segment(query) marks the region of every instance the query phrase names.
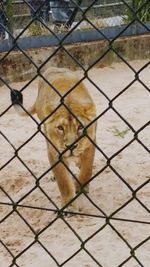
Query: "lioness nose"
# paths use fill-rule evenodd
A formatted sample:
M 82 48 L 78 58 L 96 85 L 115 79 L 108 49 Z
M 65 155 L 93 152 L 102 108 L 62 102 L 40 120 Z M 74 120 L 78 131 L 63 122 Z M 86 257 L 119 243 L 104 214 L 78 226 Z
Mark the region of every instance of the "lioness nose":
M 67 145 L 67 143 L 65 146 L 72 151 L 79 145 L 77 144 L 71 145 Z

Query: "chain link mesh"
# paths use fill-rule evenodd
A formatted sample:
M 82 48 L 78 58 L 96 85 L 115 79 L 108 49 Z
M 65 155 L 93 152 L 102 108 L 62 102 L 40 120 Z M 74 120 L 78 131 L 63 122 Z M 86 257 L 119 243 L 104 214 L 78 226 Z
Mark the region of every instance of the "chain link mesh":
M 115 195 L 122 194 L 127 191 L 129 196 L 122 203 L 121 199 L 119 206 L 109 213 L 104 209 L 104 205 L 98 203 L 94 195 L 94 190 L 92 195 L 87 194 L 85 190 L 85 184 L 72 200 L 77 199 L 82 196 L 93 211 L 70 212 L 66 211 L 67 214 L 77 215 L 70 218 L 64 215 L 63 211 L 70 203 L 60 209 L 54 197 L 51 197 L 51 193 L 46 190 L 47 183 L 51 183 L 47 176 L 60 161 L 70 173 L 73 178 L 78 182 L 77 178 L 73 171 L 68 167 L 62 159 L 63 153 L 59 153 L 60 157 L 56 163 L 48 168 L 44 169 L 39 173 L 36 170 L 37 165 L 33 170 L 31 164 L 25 160 L 22 153 L 30 143 L 40 136 L 45 142 L 45 139 L 54 146 L 44 133 L 42 128 L 44 123 L 52 114 L 49 115 L 44 121 L 40 122 L 27 111 L 23 104 L 20 103 L 21 108 L 28 114 L 29 120 L 33 125 L 34 130 L 30 136 L 20 145 L 14 145 L 12 138 L 9 137 L 9 132 L 1 130 L 0 135 L 2 140 L 13 152 L 11 157 L 8 156 L 7 161 L 1 163 L 0 170 L 2 174 L 7 175 L 7 169 L 12 165 L 12 179 L 16 179 L 14 175 L 22 175 L 14 171 L 16 164 L 20 165 L 29 178 L 28 184 L 19 184 L 19 190 L 23 190 L 23 186 L 27 186 L 27 190 L 21 194 L 23 195 L 16 200 L 14 189 L 14 195 L 3 185 L 0 186 L 1 195 L 0 206 L 2 212 L 0 224 L 1 228 L 0 252 L 8 263 L 1 263 L 2 267 L 10 267 L 15 266 L 19 267 L 28 266 L 23 263 L 28 256 L 31 250 L 32 261 L 36 257 L 34 251 L 35 245 L 42 253 L 41 262 L 41 266 L 76 266 L 76 260 L 82 252 L 86 253 L 87 262 L 85 266 L 81 259 L 80 266 L 91 267 L 97 266 L 106 267 L 137 266 L 148 267 L 143 256 L 138 256 L 140 248 L 146 247 L 147 252 L 145 257 L 149 257 L 149 253 L 148 249 L 150 239 L 149 232 L 150 221 L 149 220 L 149 203 L 142 200 L 140 192 L 144 189 L 149 186 L 150 179 L 149 175 L 136 187 L 132 186 L 129 181 L 125 178 L 126 174 L 116 168 L 114 162 L 129 148 L 136 142 L 145 153 L 146 157 L 149 155 L 149 146 L 141 139 L 141 134 L 149 130 L 150 122 L 143 119 L 143 124 L 137 129 L 116 106 L 116 102 L 123 97 L 130 89 L 133 84 L 138 83 L 144 90 L 149 97 L 150 90 L 148 85 L 144 82 L 140 76 L 142 72 L 148 69 L 150 64 L 149 60 L 137 70 L 133 66 L 129 61 L 127 61 L 115 47 L 114 42 L 129 28 L 135 23 L 139 23 L 149 32 L 147 24 L 139 14 L 144 10 L 149 10 L 149 1 L 139 1 L 141 5 L 137 5 L 137 1 L 102 1 L 106 9 L 108 5 L 114 7 L 120 4 L 130 15 L 130 21 L 127 21 L 127 15 L 124 29 L 112 39 L 103 33 L 92 14 L 88 15 L 91 10 L 95 10 L 101 5 L 101 1 L 79 1 L 71 0 L 70 4 L 78 11 L 76 19 L 70 28 L 66 31 L 61 39 L 56 32 L 51 20 L 52 28 L 44 19 L 39 16 L 39 12 L 48 1 L 44 1 L 35 12 L 34 18 L 30 18 L 19 32 L 5 28 L 13 42 L 12 46 L 0 59 L 1 64 L 15 49 L 23 54 L 36 69 L 36 74 L 26 84 L 19 88 L 20 92 L 25 93 L 32 84 L 39 77 L 43 79 L 52 87 L 52 85 L 47 81 L 42 73 L 43 67 L 61 50 L 74 61 L 83 74 L 78 83 L 69 90 L 67 94 L 62 97 L 59 105 L 54 112 L 63 105 L 77 121 L 79 120 L 64 102 L 67 95 L 71 93 L 78 84 L 85 80 L 93 86 L 97 93 L 97 98 L 102 96 L 107 105 L 86 128 L 83 133 L 94 145 L 98 154 L 103 158 L 102 168 L 98 167 L 88 183 L 99 183 L 105 172 L 117 178 L 115 184 L 120 183 L 123 188 L 122 192 L 116 191 Z M 84 22 L 89 25 L 105 38 L 107 45 L 105 52 L 88 67 L 84 66 L 63 44 L 64 40 Z M 123 88 L 120 84 L 120 91 L 112 97 L 103 90 L 89 74 L 90 72 L 109 52 L 113 52 L 119 58 L 135 77 Z M 119 149 L 115 149 L 111 154 L 107 154 L 103 148 L 97 143 L 93 142 L 86 132 L 87 128 L 95 122 L 100 122 L 105 116 L 109 116 L 109 112 L 113 112 L 130 133 L 130 137 L 127 142 L 121 145 Z M 46 61 L 39 66 L 35 63 L 28 53 L 19 46 L 18 41 L 36 21 L 42 29 L 53 35 L 58 39 L 59 44 L 54 52 L 48 57 Z M 67 232 L 65 239 L 71 235 L 73 236 L 73 244 L 70 239 L 69 247 L 73 247 L 72 252 L 63 258 L 58 256 L 49 244 L 54 231 L 60 227 L 60 223 Z M 99 248 L 105 246 L 105 232 L 108 226 L 113 239 L 111 246 L 113 251 L 116 249 L 115 242 L 119 242 L 117 249 L 121 260 L 115 263 L 111 257 L 111 252 L 106 253 L 109 261 L 104 261 L 102 256 L 96 257 L 95 250 L 101 255 Z M 88 235 L 80 234 L 80 226 L 77 230 L 73 221 L 79 220 L 79 225 L 83 223 L 85 218 L 89 223 L 91 218 L 97 222 L 95 229 L 92 224 Z M 136 242 L 131 242 L 127 235 L 132 233 L 133 229 L 136 225 L 140 225 L 141 229 L 145 229 L 146 235 L 141 239 Z M 9 232 L 11 239 L 7 243 L 7 227 L 12 225 L 12 230 L 17 222 L 21 225 L 18 230 L 20 243 L 16 245 L 18 251 L 14 251 L 13 244 L 16 233 Z M 143 217 L 129 216 L 130 217 L 123 216 L 124 212 L 130 205 L 135 213 L 133 203 L 143 210 Z M 0 77 L 1 82 L 6 88 L 8 92 L 15 92 L 12 83 Z M 1 118 L 12 112 L 13 104 L 9 104 L 1 113 Z M 119 228 L 118 223 L 122 224 L 127 223 L 129 230 L 128 234 L 121 231 L 121 225 Z M 31 2 L 25 0 L 21 2 L 28 11 L 31 7 Z M 60 245 L 59 235 L 63 235 L 58 231 L 57 237 L 58 242 L 56 247 Z M 125 248 L 127 251 L 126 256 L 122 256 L 121 250 Z M 32 204 L 31 197 L 35 193 L 35 204 Z M 115 135 L 122 134 L 114 127 Z M 31 216 L 36 217 L 36 223 L 34 224 Z M 93 250 L 89 244 L 92 240 L 94 248 Z M 107 201 L 108 196 L 104 196 L 103 202 Z M 36 195 L 37 189 L 39 193 L 39 201 Z M 94 240 L 98 240 L 97 245 L 94 246 Z M 24 234 L 28 236 L 24 240 Z M 74 242 L 78 244 L 74 248 Z M 102 21 L 102 25 L 107 22 Z M 58 88 L 53 88 L 56 92 Z M 41 199 L 44 203 L 39 203 Z

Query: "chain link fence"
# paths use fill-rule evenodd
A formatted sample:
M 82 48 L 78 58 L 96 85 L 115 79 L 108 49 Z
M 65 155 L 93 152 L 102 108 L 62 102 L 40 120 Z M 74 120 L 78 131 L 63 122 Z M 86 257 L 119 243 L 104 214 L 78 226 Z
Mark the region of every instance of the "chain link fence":
M 39 15 L 37 10 L 34 18 L 29 19 L 17 35 L 7 29 L 6 30 L 13 40 L 13 44 L 7 52 L 1 54 L 0 62 L 2 63 L 13 51 L 17 51 L 25 56 L 36 69 L 36 74 L 28 81 L 20 83 L 13 83 L 0 76 L 2 86 L 0 90 L 1 98 L 1 125 L 0 138 L 1 142 L 0 191 L 0 267 L 14 267 L 34 266 L 38 267 L 71 266 L 93 267 L 97 266 L 106 267 L 148 267 L 149 263 L 150 236 L 149 197 L 150 178 L 149 173 L 149 132 L 150 122 L 148 117 L 149 113 L 149 76 L 150 62 L 148 58 L 137 66 L 125 59 L 113 44 L 128 28 L 138 23 L 149 33 L 149 27 L 147 23 L 149 19 L 143 20 L 149 10 L 149 1 L 91 1 L 81 2 L 70 0 L 77 12 L 77 16 L 71 27 L 67 28 L 62 37 L 58 36 L 58 28 L 51 28 Z M 97 116 L 85 126 L 80 137 L 73 142 L 72 146 L 85 137 L 96 149 L 92 177 L 83 185 L 78 180 L 76 167 L 69 168 L 63 159 L 63 154 L 70 148 L 56 152 L 59 154 L 58 161 L 50 167 L 46 155 L 46 141 L 54 146 L 43 130 L 44 123 L 63 106 L 78 123 L 83 123 L 64 101 L 81 83 L 85 82 L 97 106 Z M 108 41 L 105 52 L 89 66 L 85 66 L 68 50 L 63 41 L 85 21 Z M 71 86 L 66 94 L 61 96 L 56 88 L 43 74 L 43 68 L 60 50 L 73 60 L 78 67 L 80 78 L 77 83 Z M 26 50 L 21 48 L 18 41 L 35 22 L 39 22 L 38 27 L 57 38 L 59 43 L 54 51 L 40 66 L 36 64 Z M 21 101 L 21 96 L 18 91 L 23 94 L 25 101 L 34 102 L 38 77 L 42 80 L 60 96 L 60 103 L 41 123 L 35 116 L 31 115 Z M 98 7 L 105 5 L 104 13 L 108 5 L 116 6 L 120 4 L 125 11 L 127 9 L 125 27 L 112 39 L 102 32 L 97 21 L 94 17 L 98 11 Z M 54 169 L 60 162 L 80 188 L 78 194 L 60 209 L 60 199 L 56 183 L 52 181 Z M 106 74 L 104 69 L 93 69 L 97 64 L 110 52 L 114 53 L 120 60 L 118 67 L 107 68 Z M 75 199 L 84 204 L 80 211 L 65 210 Z M 16 117 L 13 107 L 16 102 L 27 115 L 27 118 Z M 88 128 L 92 127 L 97 122 L 97 141 L 93 140 L 88 133 Z M 22 4 L 30 9 L 30 2 L 23 0 Z M 91 194 L 87 193 L 85 189 L 90 182 Z M 14 103 L 10 103 L 10 93 L 12 94 Z M 47 1 L 38 8 L 41 9 Z M 95 10 L 96 13 L 92 14 L 91 10 Z M 115 87 L 110 87 L 113 82 Z M 113 136 L 113 141 L 108 140 Z M 129 72 L 128 76 L 125 71 Z

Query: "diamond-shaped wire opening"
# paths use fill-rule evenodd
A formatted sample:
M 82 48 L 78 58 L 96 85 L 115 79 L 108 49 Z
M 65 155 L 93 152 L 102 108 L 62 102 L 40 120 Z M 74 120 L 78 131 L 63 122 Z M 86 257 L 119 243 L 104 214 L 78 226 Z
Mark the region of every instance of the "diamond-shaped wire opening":
M 41 204 L 36 203 L 38 202 L 37 200 L 35 204 L 33 201 L 29 203 L 31 204 L 27 204 L 25 203 L 29 200 L 28 199 L 19 205 L 18 209 L 19 213 L 23 215 L 25 219 L 32 227 L 36 233 L 37 233 L 43 229 L 45 227 L 56 217 L 55 210 L 56 210 L 55 206 L 50 203 L 51 202 L 47 200 L 45 196 L 45 199 L 42 194 L 38 192 L 38 199 L 40 196 L 40 200 L 44 203 L 44 208 L 41 207 Z M 30 195 L 29 199 L 32 199 L 32 195 Z M 34 193 L 33 196 L 34 198 Z
M 13 212 L 7 219 L 7 220 L 2 222 L 1 225 L 1 236 L 2 240 L 5 240 L 5 244 L 14 256 L 16 256 L 34 240 L 34 234 L 31 230 L 29 226 L 29 224 L 25 223 L 25 222 L 22 216 L 17 212 Z M 17 219 L 17 224 L 15 223 L 16 221 Z M 14 234 L 13 234 L 15 231 L 15 237 Z
M 41 133 L 37 133 L 26 145 L 19 149 L 18 154 L 19 156 L 30 169 L 34 175 L 38 178 L 50 168 L 50 165 L 47 156 L 47 148 L 45 140 L 45 138 Z
M 15 158 L 1 170 L 1 175 L 0 173 L 1 181 L 1 185 L 2 187 L 9 195 L 14 201 L 18 201 L 19 200 L 24 196 L 28 195 L 30 191 L 32 191 L 35 186 L 35 179 L 34 177 L 28 169 L 16 158 Z
M 32 77 L 33 76 L 34 78 L 34 73 L 35 73 L 38 67 L 38 65 L 34 62 L 30 56 L 30 54 L 26 52 L 20 47 L 19 46 L 19 51 L 14 51 L 13 49 L 8 52 L 8 54 L 3 54 L 4 56 L 0 58 L 2 73 L 2 78 L 8 79 L 13 82 L 13 81 L 17 81 L 21 82 L 25 81 L 30 78 L 31 80 L 31 73 L 33 73 Z M 13 64 L 13 68 L 10 67 L 11 64 Z M 24 70 L 22 73 L 22 65 Z M 13 86 L 13 84 L 10 85 Z M 30 65 L 30 70 L 29 68 Z M 8 87 L 9 89 L 9 84 Z
M 137 130 L 143 126 L 143 125 L 149 121 L 148 115 L 149 111 L 149 105 L 150 97 L 148 91 L 143 88 L 143 86 L 137 82 L 135 82 L 134 85 L 130 86 L 130 89 L 127 91 L 125 92 L 114 101 L 114 108 L 118 111 L 119 109 L 119 112 L 123 118 L 124 118 L 132 125 L 135 130 Z M 125 103 L 127 110 L 122 111 L 121 108 L 122 103 Z M 131 92 L 129 97 L 129 90 Z M 136 101 L 134 101 L 134 100 L 136 96 Z M 127 100 L 127 104 L 126 102 Z
M 143 223 L 149 223 L 149 216 L 148 212 L 137 200 L 133 198 L 129 203 L 127 203 L 125 207 L 124 207 L 119 211 L 113 212 L 116 213 L 115 216 L 117 218 L 121 218 L 126 220 L 130 220 L 134 222 L 135 221 Z
M 80 241 L 71 229 L 67 228 L 69 227 L 59 219 L 54 223 L 45 231 L 41 234 L 40 233 L 39 239 L 41 242 L 46 248 L 57 260 L 60 264 L 63 262 L 73 254 L 80 248 Z M 63 240 L 61 244 L 60 242 L 60 239 L 65 240 L 65 237 L 68 236 L 68 237 L 65 243 Z M 60 259 L 57 255 L 62 253 L 63 250 L 63 254 Z M 59 236 L 57 232 L 57 231 L 58 227 L 60 229 Z M 53 242 L 50 241 L 53 239 Z
M 150 228 L 148 224 L 137 223 L 131 222 L 122 221 L 121 225 L 119 221 L 111 221 L 112 224 L 117 230 L 127 241 L 132 247 L 133 248 L 137 246 L 139 244 L 144 240 L 147 238 L 147 232 L 149 232 L 149 228 Z M 139 232 L 140 230 L 140 234 L 139 236 Z
M 131 144 L 120 153 L 113 159 L 111 163 L 115 170 L 117 170 L 123 177 L 126 181 L 134 190 L 137 188 L 142 184 L 148 180 L 149 176 L 149 155 L 147 152 L 138 142 L 135 141 Z M 132 160 L 132 164 L 131 166 L 131 162 Z
M 96 203 L 99 208 L 100 208 L 108 215 L 119 208 L 120 207 L 125 203 L 132 197 L 132 193 L 126 185 L 126 184 L 122 182 L 112 170 L 108 167 L 108 168 L 95 178 L 94 179 L 91 183 L 91 187 L 95 188 L 93 192 L 92 199 L 92 201 Z M 105 201 L 102 200 L 105 199 Z M 117 196 L 116 194 L 117 191 Z
M 18 115 L 15 114 L 13 109 L 12 108 L 13 118 L 12 120 L 12 114 L 7 116 L 6 112 L 1 119 L 2 126 L 2 130 L 1 135 L 5 139 L 5 143 L 9 144 L 9 147 L 12 147 L 14 150 L 18 151 L 26 144 L 35 136 L 37 135 L 38 129 L 37 131 L 37 126 L 33 119 L 31 119 L 31 117 L 24 118 L 23 117 L 21 121 L 18 121 L 18 124 L 16 128 L 14 130 L 14 125 L 15 123 L 18 119 Z M 27 120 L 30 126 L 26 131 L 23 127 L 24 125 Z M 16 129 L 18 133 L 18 136 L 16 136 Z M 10 149 L 8 150 L 7 148 L 8 152 Z M 6 125 L 7 122 L 7 127 Z M 19 139 L 18 137 L 19 135 Z
M 41 243 L 40 241 L 38 242 L 36 242 L 28 249 L 19 257 L 18 257 L 16 261 L 19 266 L 21 266 L 23 261 L 25 267 L 32 266 L 38 266 L 42 261 L 42 265 L 43 263 L 45 267 L 49 267 L 50 265 L 56 267 L 58 266 L 58 262 L 57 261 L 47 250 Z
M 111 259 L 111 265 L 114 266 L 119 266 L 119 264 L 129 256 L 130 250 L 126 243 L 120 238 L 110 226 L 106 226 L 103 230 L 96 233 L 95 236 L 94 236 L 86 242 L 85 247 L 99 263 L 103 266 L 109 266 Z M 97 251 L 95 251 L 94 244 L 97 243 L 99 244 L 99 247 Z M 107 255 L 109 254 L 109 258 L 104 256 Z M 112 245 L 113 247 L 115 249 L 112 249 Z M 118 254 L 118 250 L 120 251 Z M 114 241 L 115 239 L 115 243 Z M 113 246 L 112 244 L 113 242 Z

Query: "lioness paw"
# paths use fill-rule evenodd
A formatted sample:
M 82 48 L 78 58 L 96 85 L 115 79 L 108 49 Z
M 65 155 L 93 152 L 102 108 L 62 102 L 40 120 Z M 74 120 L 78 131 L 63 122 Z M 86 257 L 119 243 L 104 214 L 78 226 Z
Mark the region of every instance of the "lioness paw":
M 53 175 L 50 179 L 50 181 L 55 182 L 56 180 L 54 176 Z

